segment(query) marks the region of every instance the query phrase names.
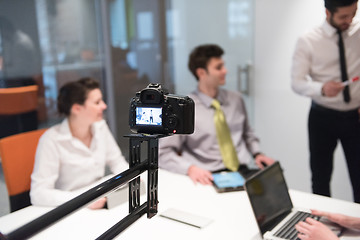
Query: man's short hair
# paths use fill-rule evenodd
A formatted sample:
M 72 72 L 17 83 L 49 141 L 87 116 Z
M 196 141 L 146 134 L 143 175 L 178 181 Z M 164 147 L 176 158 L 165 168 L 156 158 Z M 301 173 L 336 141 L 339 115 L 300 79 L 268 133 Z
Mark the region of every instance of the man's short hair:
M 344 7 L 352 5 L 354 3 L 358 2 L 358 0 L 324 0 L 325 6 L 326 9 L 332 13 L 335 13 L 339 7 Z
M 188 65 L 189 69 L 198 81 L 199 79 L 196 73 L 196 69 L 201 68 L 207 70 L 207 66 L 211 58 L 216 57 L 214 58 L 219 58 L 224 54 L 224 50 L 219 46 L 215 44 L 204 44 L 206 45 L 201 45 L 194 48 L 189 57 Z

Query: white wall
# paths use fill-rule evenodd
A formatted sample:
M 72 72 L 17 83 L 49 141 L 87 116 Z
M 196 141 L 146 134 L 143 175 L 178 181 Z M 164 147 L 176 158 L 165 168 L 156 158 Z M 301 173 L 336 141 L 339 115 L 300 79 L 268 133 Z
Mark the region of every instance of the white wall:
M 252 59 L 253 39 L 253 31 L 251 23 L 253 16 L 252 6 L 253 6 L 252 0 L 232 0 L 227 2 L 216 0 L 199 0 L 193 1 L 171 0 L 171 11 L 170 11 L 172 19 L 168 24 L 171 25 L 172 41 L 171 46 L 174 53 L 173 65 L 175 69 L 174 80 L 176 93 L 186 95 L 193 91 L 196 87 L 197 83 L 195 79 L 187 68 L 188 58 L 189 54 L 193 48 L 201 44 L 213 43 L 218 44 L 224 49 L 225 53 L 224 58 L 228 72 L 225 88 L 230 89 L 237 89 L 237 66 L 243 66 Z M 200 10 L 198 9 L 206 9 L 206 11 Z M 230 31 L 235 29 L 240 31 Z M 199 29 L 205 29 L 200 31 Z
M 295 189 L 311 192 L 307 126 L 308 111 L 310 106 L 310 99 L 296 94 L 290 88 L 290 70 L 293 50 L 298 36 L 307 30 L 321 24 L 325 18 L 325 10 L 323 6 L 323 0 L 257 0 L 255 8 L 255 58 L 254 63 L 255 87 L 255 123 L 254 127 L 262 142 L 263 152 L 281 161 L 289 187 Z M 338 146 L 335 156 L 335 169 L 332 180 L 332 189 L 333 197 L 352 201 L 352 195 L 350 183 L 341 147 Z

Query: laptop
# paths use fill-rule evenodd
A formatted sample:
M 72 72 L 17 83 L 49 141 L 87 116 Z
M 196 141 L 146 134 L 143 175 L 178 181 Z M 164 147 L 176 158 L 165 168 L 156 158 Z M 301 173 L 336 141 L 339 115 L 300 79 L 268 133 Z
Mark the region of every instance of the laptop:
M 325 219 L 320 219 L 320 217 L 312 215 L 311 214 L 309 209 L 294 209 L 288 190 L 288 188 L 279 162 L 276 162 L 255 174 L 245 182 L 245 189 L 247 193 L 260 231 L 263 238 L 267 240 L 298 239 L 297 236 L 298 233 L 294 226 L 300 221 L 304 221 L 308 216 L 321 221 L 327 225 L 339 236 L 342 231 L 342 227 Z

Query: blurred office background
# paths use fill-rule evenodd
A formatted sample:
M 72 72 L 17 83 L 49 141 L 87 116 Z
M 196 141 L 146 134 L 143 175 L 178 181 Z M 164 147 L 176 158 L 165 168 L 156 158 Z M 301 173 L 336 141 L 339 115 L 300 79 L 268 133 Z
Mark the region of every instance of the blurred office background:
M 172 92 L 185 95 L 191 92 L 196 86 L 196 82 L 187 69 L 188 54 L 196 45 L 206 43 L 217 43 L 225 49 L 225 58 L 228 74 L 226 88 L 241 91 L 244 96 L 252 125 L 260 138 L 263 151 L 268 155 L 281 161 L 289 187 L 294 189 L 311 192 L 307 140 L 307 118 L 310 100 L 295 94 L 290 88 L 290 71 L 292 54 L 297 37 L 308 29 L 320 24 L 324 21 L 325 13 L 322 0 L 224 0 L 73 0 L 0 0 L 0 87 L 5 88 L 35 84 L 39 86 L 39 104 L 36 116 L 32 118 L 38 128 L 49 127 L 61 120 L 56 112 L 57 91 L 66 82 L 89 76 L 99 80 L 108 106 L 106 118 L 123 152 L 127 158 L 128 140 L 122 136 L 129 133 L 128 120 L 129 100 L 139 91 L 151 83 L 160 83 Z M 351 188 L 342 151 L 340 147 L 336 152 L 332 189 L 334 197 L 352 201 Z M 1 171 L 0 176 L 0 216 L 9 213 L 5 183 Z M 5 116 L 0 116 L 0 134 L 7 135 L 9 121 Z

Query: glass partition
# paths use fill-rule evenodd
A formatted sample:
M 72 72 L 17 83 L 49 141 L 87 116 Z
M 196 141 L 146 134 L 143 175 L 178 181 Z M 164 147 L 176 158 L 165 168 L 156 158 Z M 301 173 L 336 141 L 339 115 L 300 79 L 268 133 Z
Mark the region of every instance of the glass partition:
M 251 67 L 253 55 L 253 2 L 249 0 L 199 0 L 193 1 L 181 0 L 30 0 L 25 2 L 18 0 L 2 0 L 0 4 L 0 87 L 8 87 L 20 85 L 36 84 L 40 85 L 38 116 L 40 127 L 49 126 L 61 120 L 56 112 L 56 100 L 58 90 L 65 82 L 75 80 L 81 77 L 94 77 L 102 83 L 103 91 L 109 106 L 107 117 L 110 126 L 121 148 L 127 149 L 127 141 L 122 136 L 129 133 L 128 118 L 129 102 L 136 92 L 142 89 L 150 83 L 160 83 L 171 92 L 186 95 L 195 89 L 197 83 L 187 68 L 188 55 L 195 46 L 206 43 L 216 43 L 224 48 L 226 65 L 228 72 L 226 88 L 243 91 L 250 113 L 252 109 L 251 94 Z M 8 38 L 11 31 L 16 32 L 16 37 Z
M 38 101 L 37 120 L 39 128 L 50 126 L 61 120 L 57 114 L 56 101 L 58 89 L 66 82 L 76 80 L 82 77 L 92 77 L 102 82 L 104 77 L 103 70 L 103 54 L 101 42 L 101 33 L 98 22 L 96 6 L 94 1 L 82 0 L 75 1 L 67 0 L 30 0 L 25 2 L 18 0 L 2 0 L 0 4 L 0 87 L 16 87 L 35 84 L 39 86 Z M 9 126 L 8 120 L 2 127 Z M 9 117 L 1 116 L 0 121 Z

